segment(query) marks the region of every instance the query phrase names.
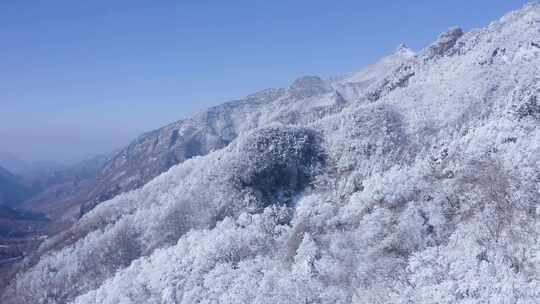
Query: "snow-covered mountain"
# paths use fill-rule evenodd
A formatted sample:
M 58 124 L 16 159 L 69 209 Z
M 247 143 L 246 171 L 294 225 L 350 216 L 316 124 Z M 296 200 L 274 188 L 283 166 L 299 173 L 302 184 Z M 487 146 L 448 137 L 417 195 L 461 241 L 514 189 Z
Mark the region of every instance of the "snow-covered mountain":
M 394 53 L 360 72 L 328 80 L 312 76 L 299 78 L 288 88 L 267 90 L 213 108 L 143 136 L 107 163 L 94 190 L 113 189 L 104 198 L 146 184 L 142 187 L 98 204 L 99 199 L 86 205 L 84 216 L 70 229 L 42 243 L 39 261 L 30 261 L 2 295 L 3 303 L 444 303 L 537 303 L 540 296 L 540 87 L 540 4 L 530 4 L 483 28 L 466 33 L 453 27 L 416 55 L 402 44 Z

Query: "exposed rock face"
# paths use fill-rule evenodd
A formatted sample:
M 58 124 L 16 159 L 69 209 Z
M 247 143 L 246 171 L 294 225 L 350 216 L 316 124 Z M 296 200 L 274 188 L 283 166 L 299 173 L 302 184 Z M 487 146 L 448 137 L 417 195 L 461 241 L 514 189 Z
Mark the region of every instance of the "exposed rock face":
M 446 32 L 442 33 L 435 42 L 428 47 L 424 55 L 426 59 L 430 59 L 438 56 L 442 56 L 446 54 L 450 51 L 452 47 L 454 47 L 459 38 L 463 36 L 463 32 L 461 28 L 457 27 L 453 27 Z

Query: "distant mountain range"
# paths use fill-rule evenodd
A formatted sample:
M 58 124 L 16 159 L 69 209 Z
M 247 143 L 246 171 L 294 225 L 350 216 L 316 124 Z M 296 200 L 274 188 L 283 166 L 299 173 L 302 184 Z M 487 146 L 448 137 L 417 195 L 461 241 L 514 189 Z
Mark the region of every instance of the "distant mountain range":
M 39 192 L 39 188 L 35 186 L 26 184 L 24 180 L 20 177 L 12 173 L 1 167 L 0 168 L 0 205 L 9 206 L 16 206 L 20 204 L 38 192 Z
M 18 175 L 25 176 L 35 176 L 41 174 L 46 174 L 50 172 L 61 170 L 67 167 L 67 165 L 61 163 L 50 161 L 35 161 L 29 162 L 21 159 L 12 154 L 5 152 L 0 152 L 0 166 L 13 173 Z

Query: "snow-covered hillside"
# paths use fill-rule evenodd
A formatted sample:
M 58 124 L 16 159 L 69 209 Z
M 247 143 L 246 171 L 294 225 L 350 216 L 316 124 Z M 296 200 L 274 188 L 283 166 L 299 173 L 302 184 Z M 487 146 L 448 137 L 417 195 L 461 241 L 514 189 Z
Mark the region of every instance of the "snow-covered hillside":
M 540 298 L 540 44 L 540 4 L 530 4 L 483 28 L 466 33 L 455 27 L 444 33 L 432 44 L 416 54 L 400 45 L 396 52 L 360 72 L 326 81 L 312 76 L 297 79 L 289 88 L 263 91 L 245 99 L 218 106 L 174 126 L 175 142 L 195 138 L 185 160 L 140 188 L 97 205 L 60 237 L 44 242 L 43 247 L 69 239 L 63 248 L 45 253 L 37 263 L 19 275 L 3 294 L 2 303 L 423 303 L 537 303 Z

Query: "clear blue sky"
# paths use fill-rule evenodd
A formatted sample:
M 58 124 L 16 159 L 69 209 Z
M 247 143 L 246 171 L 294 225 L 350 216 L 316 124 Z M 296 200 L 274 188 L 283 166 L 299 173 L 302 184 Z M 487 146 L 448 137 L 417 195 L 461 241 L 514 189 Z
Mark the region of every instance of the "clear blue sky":
M 28 160 L 73 160 L 121 147 L 139 134 L 187 116 L 198 110 L 269 87 L 284 87 L 299 76 L 307 74 L 329 77 L 357 70 L 390 52 L 403 40 L 416 51 L 429 44 L 441 32 L 456 24 L 465 30 L 486 25 L 511 10 L 519 8 L 528 1 L 508 0 L 396 1 L 296 1 L 114 0 L 75 1 L 71 0 L 2 0 L 0 7 L 0 152 L 10 152 Z

